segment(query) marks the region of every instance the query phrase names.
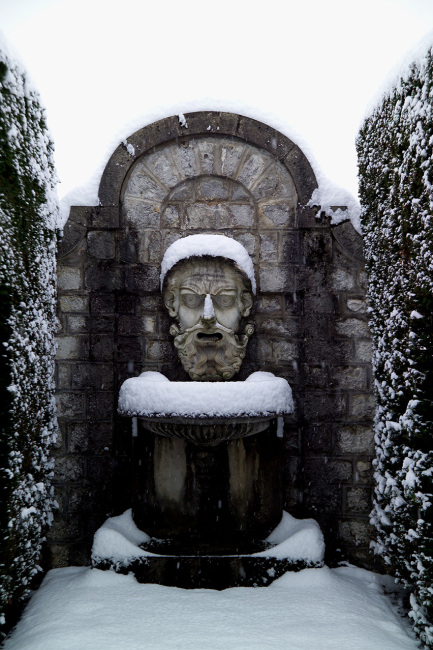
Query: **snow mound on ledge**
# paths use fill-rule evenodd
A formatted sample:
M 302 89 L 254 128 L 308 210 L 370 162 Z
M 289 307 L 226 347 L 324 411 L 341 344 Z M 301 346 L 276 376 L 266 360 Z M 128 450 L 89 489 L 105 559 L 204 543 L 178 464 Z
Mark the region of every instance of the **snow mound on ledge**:
M 188 236 L 175 241 L 172 245 L 168 247 L 164 255 L 161 266 L 160 285 L 162 290 L 164 278 L 168 271 L 178 262 L 183 259 L 187 259 L 191 257 L 208 255 L 214 257 L 224 257 L 235 261 L 238 265 L 247 275 L 251 282 L 253 294 L 256 294 L 256 284 L 252 260 L 243 245 L 233 239 L 223 235 L 196 234 Z
M 120 390 L 118 408 L 119 414 L 133 416 L 147 416 L 216 417 L 259 416 L 273 414 L 291 413 L 294 408 L 291 389 L 287 381 L 267 372 L 255 372 L 244 381 L 234 382 L 172 382 L 158 372 L 144 372 L 138 377 L 126 379 Z
M 266 541 L 276 545 L 271 548 L 251 555 L 253 557 L 270 557 L 280 559 L 288 559 L 294 562 L 302 561 L 315 564 L 323 562 L 325 547 L 322 533 L 316 521 L 312 519 L 300 520 L 296 519 L 286 512 L 283 512 L 281 522 L 268 537 Z M 149 536 L 137 528 L 132 518 L 132 510 L 128 509 L 121 516 L 109 518 L 95 534 L 92 552 L 93 561 L 110 560 L 123 564 L 127 564 L 137 558 L 157 555 L 144 550 L 138 545 L 150 540 Z
M 151 554 L 139 548 L 139 545 L 149 541 L 150 537 L 145 533 L 139 530 L 132 519 L 132 511 L 130 508 L 121 515 L 107 519 L 103 525 L 97 530 L 94 536 L 92 551 L 92 558 L 100 558 L 105 559 L 109 558 L 116 562 L 128 562 L 138 557 L 147 556 Z
M 311 207 L 318 207 L 316 218 L 320 218 L 323 211 L 331 220 L 331 225 L 337 225 L 345 221 L 350 220 L 357 233 L 361 233 L 360 213 L 361 209 L 359 203 L 346 189 L 337 187 L 330 181 L 323 178 L 318 188 L 314 190 L 312 196 L 307 205 Z
M 318 563 L 323 562 L 324 558 L 325 546 L 323 535 L 318 523 L 313 519 L 298 520 L 283 510 L 281 522 L 268 537 L 265 541 L 276 545 L 271 548 L 252 555 L 255 557 L 271 557 L 281 559 L 289 559 L 293 561 L 303 561 L 309 563 Z

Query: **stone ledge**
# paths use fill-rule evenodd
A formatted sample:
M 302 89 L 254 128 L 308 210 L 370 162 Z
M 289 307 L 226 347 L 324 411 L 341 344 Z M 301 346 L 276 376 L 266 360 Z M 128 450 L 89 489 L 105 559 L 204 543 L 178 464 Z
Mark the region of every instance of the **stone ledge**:
M 116 563 L 105 560 L 93 561 L 93 567 L 102 570 L 113 570 L 117 573 L 126 575 L 132 572 L 138 583 L 150 583 L 187 589 L 206 588 L 220 590 L 235 587 L 263 587 L 268 585 L 288 571 L 298 571 L 308 568 L 319 568 L 323 566 L 323 562 L 317 563 L 308 563 L 304 561 L 294 562 L 288 559 L 264 558 L 244 556 L 161 556 L 138 559 L 125 566 L 121 566 Z

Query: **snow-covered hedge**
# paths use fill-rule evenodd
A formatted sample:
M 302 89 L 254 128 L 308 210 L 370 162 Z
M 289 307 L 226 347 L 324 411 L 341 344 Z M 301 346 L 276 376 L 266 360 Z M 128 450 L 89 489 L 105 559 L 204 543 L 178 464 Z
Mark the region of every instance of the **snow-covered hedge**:
M 415 630 L 429 648 L 433 645 L 433 317 L 433 47 L 419 57 L 386 92 L 376 109 L 364 120 L 357 142 L 362 213 L 361 217 L 369 279 L 370 321 L 374 344 L 374 371 L 377 400 L 375 435 L 377 453 L 375 503 L 372 517 L 378 533 L 374 548 L 394 570 L 397 576 L 412 589 L 411 604 Z
M 37 93 L 32 89 L 22 68 L 8 53 L 6 44 L 0 42 L 0 342 L 1 350 L 0 361 L 0 622 L 5 623 L 5 615 L 24 597 L 33 577 L 37 573 L 44 530 L 51 520 L 54 503 L 50 483 L 52 465 L 49 459 L 49 449 L 56 435 L 55 409 L 53 400 L 54 378 L 55 261 L 57 204 L 51 141 L 47 133 L 44 116 Z

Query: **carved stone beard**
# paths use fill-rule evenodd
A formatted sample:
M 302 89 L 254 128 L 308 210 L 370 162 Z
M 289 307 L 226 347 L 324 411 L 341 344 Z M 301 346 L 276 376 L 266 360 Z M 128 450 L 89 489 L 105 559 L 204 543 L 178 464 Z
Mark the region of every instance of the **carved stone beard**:
M 184 368 L 192 380 L 209 381 L 223 381 L 230 380 L 239 370 L 246 353 L 247 343 L 254 330 L 254 325 L 249 322 L 246 326 L 243 334 L 237 335 L 234 331 L 214 322 L 208 323 L 202 319 L 199 323 L 192 327 L 183 330 L 175 325 L 170 326 L 170 333 L 175 336 L 174 344 L 178 351 L 179 357 Z

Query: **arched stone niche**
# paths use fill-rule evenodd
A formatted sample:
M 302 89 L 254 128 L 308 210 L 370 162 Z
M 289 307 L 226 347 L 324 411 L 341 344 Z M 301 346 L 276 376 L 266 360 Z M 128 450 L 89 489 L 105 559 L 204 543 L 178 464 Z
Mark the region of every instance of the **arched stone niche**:
M 199 233 L 221 233 L 235 238 L 243 244 L 253 259 L 259 288 L 265 291 L 281 291 L 289 288 L 290 274 L 287 265 L 286 248 L 293 246 L 288 233 L 296 229 L 298 196 L 291 174 L 284 165 L 267 152 L 251 144 L 224 137 L 204 136 L 166 145 L 136 161 L 129 171 L 122 189 L 122 218 L 124 227 L 135 233 L 139 264 L 160 264 L 164 251 L 177 239 L 189 234 Z
M 166 247 L 186 234 L 218 232 L 241 241 L 253 258 L 259 287 L 253 315 L 256 329 L 238 378 L 243 379 L 255 370 L 267 370 L 290 381 L 295 397 L 297 411 L 285 420 L 282 497 L 286 509 L 297 517 L 315 516 L 323 528 L 331 560 L 340 548 L 345 557 L 367 563 L 371 481 L 372 431 L 371 349 L 367 321 L 361 239 L 349 222 L 334 226 L 307 204 L 317 183 L 306 157 L 292 141 L 265 124 L 234 114 L 201 112 L 185 115 L 187 128 L 174 116 L 138 130 L 116 149 L 104 172 L 99 189 L 100 206 L 72 208 L 59 253 L 59 350 L 57 368 L 59 419 L 62 436 L 56 455 L 56 480 L 60 509 L 49 541 L 55 566 L 86 561 L 93 533 L 109 512 L 117 514 L 130 506 L 131 431 L 116 414 L 117 393 L 123 380 L 144 370 L 159 370 L 173 380 L 187 380 L 172 345 L 159 290 L 160 263 Z

